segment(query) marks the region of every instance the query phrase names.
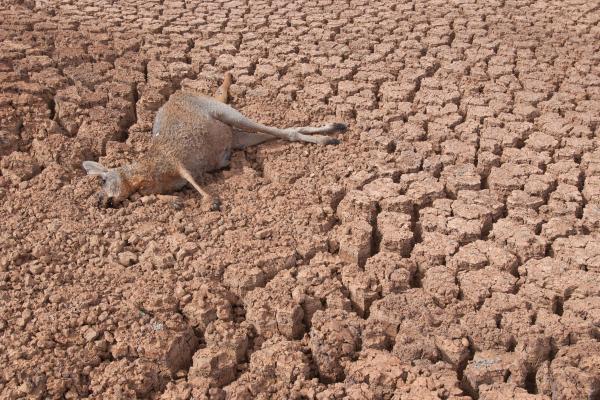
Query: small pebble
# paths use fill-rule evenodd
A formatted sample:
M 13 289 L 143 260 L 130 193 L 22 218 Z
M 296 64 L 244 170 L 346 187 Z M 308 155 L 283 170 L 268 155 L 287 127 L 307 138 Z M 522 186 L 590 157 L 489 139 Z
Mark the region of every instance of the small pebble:
M 84 339 L 88 342 L 90 342 L 96 339 L 99 335 L 98 331 L 92 328 L 88 328 L 90 329 L 87 329 L 84 335 Z
M 272 230 L 269 228 L 255 232 L 255 237 L 262 240 L 267 238 L 271 236 L 272 234 Z
M 135 264 L 138 260 L 138 256 L 130 251 L 126 251 L 121 253 L 118 255 L 118 260 L 120 264 L 127 267 L 128 266 Z

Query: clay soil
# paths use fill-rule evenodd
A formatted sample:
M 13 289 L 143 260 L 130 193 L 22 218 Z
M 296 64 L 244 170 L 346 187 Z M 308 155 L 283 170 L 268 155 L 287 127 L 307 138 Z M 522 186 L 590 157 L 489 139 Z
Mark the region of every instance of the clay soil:
M 600 399 L 600 9 L 595 1 L 532 0 L 370 1 L 203 1 L 8 0 L 0 6 L 0 399 L 465 399 Z M 350 126 L 337 147 L 275 142 L 234 153 L 230 168 L 203 176 L 205 188 L 223 199 L 221 212 L 203 212 L 199 195 L 190 188 L 168 195 L 134 196 L 118 208 L 98 209 L 96 196 L 101 180 L 84 174 L 80 162 L 94 159 L 110 167 L 124 165 L 146 149 L 155 112 L 177 89 L 186 88 L 211 95 L 228 69 L 234 73 L 231 104 L 259 122 L 286 127 L 342 121 Z

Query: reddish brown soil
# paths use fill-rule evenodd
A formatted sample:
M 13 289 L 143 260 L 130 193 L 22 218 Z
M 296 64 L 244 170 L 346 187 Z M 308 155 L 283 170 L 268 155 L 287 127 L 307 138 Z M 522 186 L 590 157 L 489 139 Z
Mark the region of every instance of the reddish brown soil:
M 600 393 L 600 10 L 594 1 L 395 1 L 169 1 L 7 1 L 0 11 L 0 398 L 207 399 L 599 399 Z M 88 158 L 118 167 L 145 150 L 155 112 L 174 91 L 185 85 L 212 94 L 225 70 L 233 71 L 232 104 L 262 123 L 284 126 L 346 121 L 350 126 L 339 147 L 273 143 L 234 154 L 231 168 L 206 176 L 205 185 L 223 200 L 222 212 L 200 212 L 200 198 L 191 188 L 169 196 L 135 197 L 116 210 L 96 208 L 97 178 L 84 176 L 80 163 Z

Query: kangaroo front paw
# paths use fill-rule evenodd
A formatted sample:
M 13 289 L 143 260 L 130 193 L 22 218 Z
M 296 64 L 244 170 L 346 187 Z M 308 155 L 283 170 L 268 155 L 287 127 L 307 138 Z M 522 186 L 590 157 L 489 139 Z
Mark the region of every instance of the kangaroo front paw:
M 221 206 L 221 202 L 220 199 L 216 198 L 214 198 L 211 203 L 211 208 L 210 206 L 211 211 L 220 211 Z
M 220 211 L 221 202 L 219 198 L 213 197 L 215 198 L 206 198 L 202 200 L 202 210 L 205 211 Z

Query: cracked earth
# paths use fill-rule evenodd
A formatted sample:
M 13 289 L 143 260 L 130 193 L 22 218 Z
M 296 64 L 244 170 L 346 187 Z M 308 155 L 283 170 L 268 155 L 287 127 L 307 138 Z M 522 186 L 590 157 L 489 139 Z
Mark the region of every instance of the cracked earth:
M 372 1 L 170 1 L 8 0 L 0 5 L 0 399 L 395 399 L 600 399 L 600 9 L 595 1 L 524 0 Z M 343 121 L 350 126 L 338 147 L 276 142 L 234 153 L 230 168 L 204 176 L 206 188 L 223 199 L 222 212 L 200 212 L 200 198 L 190 187 L 171 195 L 134 196 L 116 209 L 96 208 L 97 178 L 84 176 L 81 161 L 95 159 L 110 167 L 122 165 L 146 150 L 156 110 L 177 90 L 188 87 L 211 95 L 228 69 L 234 74 L 231 105 L 262 123 L 285 127 Z

